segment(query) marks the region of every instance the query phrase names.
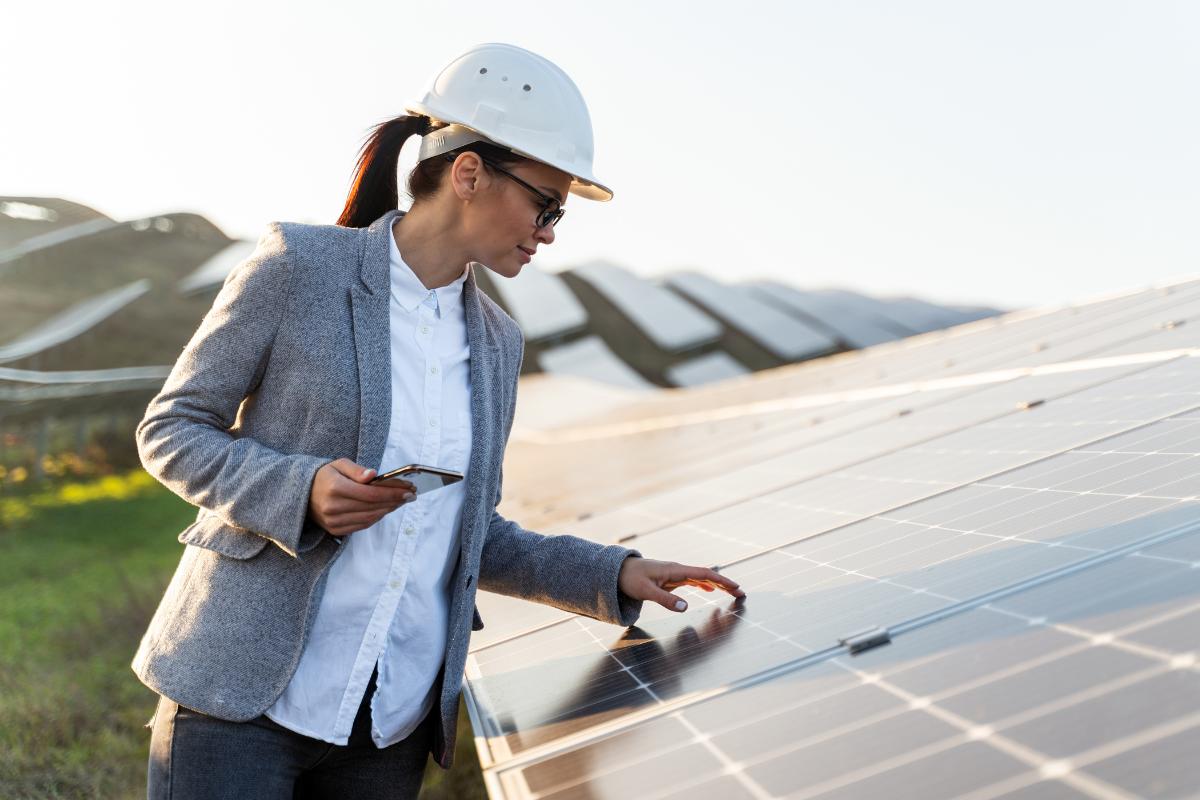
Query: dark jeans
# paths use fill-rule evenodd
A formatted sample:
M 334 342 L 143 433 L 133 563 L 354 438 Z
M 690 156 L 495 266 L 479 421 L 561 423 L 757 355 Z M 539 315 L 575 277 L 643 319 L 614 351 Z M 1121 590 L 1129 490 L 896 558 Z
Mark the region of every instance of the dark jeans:
M 376 684 L 377 673 L 372 676 L 359 708 L 347 746 L 335 745 L 295 733 L 263 715 L 244 723 L 229 722 L 183 707 L 161 695 L 152 728 L 147 787 L 148 800 L 243 800 L 321 800 L 325 798 L 417 798 L 434 733 L 436 706 L 408 738 L 379 750 L 370 738 L 369 703 Z

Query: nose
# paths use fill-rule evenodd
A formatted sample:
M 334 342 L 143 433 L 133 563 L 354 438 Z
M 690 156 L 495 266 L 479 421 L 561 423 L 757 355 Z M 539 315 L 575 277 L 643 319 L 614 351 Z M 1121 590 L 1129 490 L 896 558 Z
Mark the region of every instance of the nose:
M 552 244 L 555 238 L 554 225 L 547 225 L 535 230 L 534 239 L 546 245 Z

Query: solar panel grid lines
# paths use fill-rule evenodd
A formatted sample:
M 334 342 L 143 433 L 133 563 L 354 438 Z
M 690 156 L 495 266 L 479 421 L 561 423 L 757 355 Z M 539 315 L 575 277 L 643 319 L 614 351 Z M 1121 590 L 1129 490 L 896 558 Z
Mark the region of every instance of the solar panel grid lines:
M 867 466 L 857 466 L 798 482 L 791 495 L 824 498 L 826 502 L 819 505 L 789 499 L 789 489 L 779 489 L 766 496 L 760 496 L 753 502 L 773 504 L 766 511 L 784 510 L 869 516 L 873 513 L 882 513 L 907 493 L 910 502 L 939 489 L 953 487 L 949 477 L 936 474 L 928 463 L 914 464 L 913 453 L 935 455 L 948 453 L 973 457 L 980 466 L 978 470 L 969 473 L 958 460 L 953 468 L 961 477 L 977 480 L 1038 458 L 1054 454 L 1055 446 L 1044 450 L 1008 447 L 933 447 L 920 445 L 866 461 Z M 1098 430 L 1087 430 L 1088 425 L 1072 424 L 1064 427 L 1065 434 L 1075 440 L 1061 442 L 1067 446 L 1101 438 L 1115 426 L 1133 427 L 1133 421 L 1101 421 Z M 637 538 L 638 547 L 646 546 L 664 531 L 657 531 Z M 870 483 L 874 493 L 864 498 L 855 483 Z M 745 512 L 750 508 L 735 505 L 714 513 Z M 1038 427 L 1039 437 L 1049 437 L 1052 429 Z M 1012 439 L 1011 430 L 1002 430 L 998 440 Z M 987 424 L 971 428 L 968 432 L 975 438 L 980 429 L 986 428 Z M 905 461 L 913 465 L 906 469 L 899 468 L 898 461 Z M 952 443 L 955 433 L 938 441 Z M 891 476 L 908 474 L 913 477 L 899 478 Z M 697 520 L 692 520 L 691 529 L 696 530 Z M 707 532 L 702 524 L 698 531 Z M 724 564 L 730 559 L 719 559 Z
M 1056 658 L 1064 658 L 1094 647 L 1111 648 L 1115 643 L 1119 644 L 1118 637 L 1110 635 L 1106 637 L 1098 637 L 1087 631 L 1074 631 L 1075 635 L 1085 637 L 1073 645 L 1060 645 L 1056 648 L 1050 648 L 1049 658 L 1046 654 L 1041 654 L 1022 663 L 997 670 L 993 670 L 987 680 L 977 680 L 973 682 L 967 682 L 946 693 L 948 697 L 962 693 L 982 685 L 1035 669 L 1044 664 L 1051 663 Z M 1009 715 L 1006 725 L 1015 725 L 1023 721 L 1036 718 L 1052 711 L 1059 706 L 1068 707 L 1072 704 L 1080 702 L 1097 695 L 1105 689 L 1113 689 L 1125 684 L 1132 685 L 1136 682 L 1131 680 L 1124 676 L 1119 676 L 1098 689 L 1094 688 L 1087 691 L 1081 692 L 1055 704 L 1043 705 L 1039 714 Z M 909 692 L 905 689 L 901 689 L 900 697 L 909 703 L 909 707 L 915 710 L 921 710 L 932 708 L 937 712 L 936 704 L 937 696 L 931 698 Z M 1195 660 L 1181 662 L 1176 658 L 1170 658 L 1162 669 L 1156 668 L 1148 668 L 1143 670 L 1138 674 L 1138 678 L 1147 678 L 1161 673 L 1168 667 L 1175 669 L 1195 664 Z M 896 691 L 880 679 L 880 673 L 858 670 L 864 683 L 883 687 L 892 691 Z M 994 730 L 995 726 L 982 726 L 973 722 L 969 725 L 958 725 L 966 731 L 969 738 L 974 739 L 980 738 L 978 734 L 981 727 L 990 727 Z M 1021 627 L 1034 630 L 1039 626 L 1047 625 L 1046 620 L 1023 617 Z M 912 664 L 907 665 L 907 669 L 918 668 L 940 658 L 945 659 L 945 654 L 929 659 L 919 660 Z M 760 717 L 746 721 L 740 727 L 755 725 L 761 730 L 763 719 Z M 823 729 L 822 736 L 831 737 L 847 732 L 844 728 L 839 730 L 832 730 Z M 1089 796 L 1124 796 L 1118 793 L 1102 791 L 1091 792 Z M 708 735 L 713 741 L 722 741 L 721 732 L 710 730 Z M 886 648 L 878 651 L 872 651 L 871 655 L 879 654 L 885 659 L 892 655 Z M 989 607 L 971 612 L 977 614 L 985 613 L 995 615 L 995 610 Z M 963 631 L 976 630 L 981 626 L 975 625 L 959 625 Z M 782 715 L 788 708 L 780 710 L 779 704 L 775 703 L 771 712 Z M 1144 622 L 1140 625 L 1131 626 L 1126 630 L 1135 630 L 1139 627 L 1145 627 L 1156 620 L 1151 619 L 1148 623 Z M 1084 779 L 1079 779 L 1083 784 L 1092 788 L 1096 788 L 1095 782 Z M 804 747 L 805 740 L 791 742 L 798 747 Z M 865 724 L 850 726 L 854 729 L 870 727 Z M 881 718 L 877 716 L 866 721 L 868 722 L 878 722 Z M 1048 759 L 1043 758 L 1040 763 L 1044 765 L 1052 762 Z M 687 709 L 682 713 L 695 713 L 695 708 Z M 915 755 L 921 755 L 920 752 L 909 752 L 910 759 Z M 933 632 L 941 632 L 927 629 L 920 634 L 927 634 Z M 892 761 L 884 766 L 894 766 L 899 762 Z M 740 741 L 738 735 L 733 735 L 733 741 Z M 866 793 L 852 796 L 868 796 Z M 942 739 L 943 744 L 952 743 Z M 895 716 L 894 712 L 884 716 Z M 773 757 L 768 755 L 762 758 L 766 759 Z M 910 633 L 905 635 L 911 637 L 915 635 Z M 910 730 L 910 726 L 905 726 L 905 730 Z M 704 702 L 696 708 L 705 706 Z M 753 743 L 745 746 L 754 747 Z M 863 773 L 856 777 L 864 777 Z M 604 794 L 594 796 L 610 796 Z M 720 699 L 716 702 L 725 702 Z M 856 663 L 862 664 L 863 660 Z M 919 634 L 914 638 L 920 638 Z M 776 752 L 776 756 L 782 755 Z
M 546 743 L 536 743 L 527 749 L 511 752 L 505 745 L 505 740 L 497 738 L 485 739 L 485 751 L 492 757 L 484 759 L 485 765 L 498 766 L 508 770 L 531 761 L 569 751 L 573 746 L 590 744 L 599 737 L 604 738 L 608 728 L 620 732 L 642 721 L 648 721 L 652 724 L 671 715 L 674 708 L 679 708 L 702 699 L 707 695 L 694 696 L 683 700 L 676 698 L 660 700 L 657 705 L 648 705 L 622 718 L 619 724 L 594 726 L 580 732 L 572 732 L 562 738 Z M 829 654 L 813 654 L 813 659 L 796 659 L 790 665 L 790 669 L 807 660 L 819 660 Z M 652 688 L 641 692 L 647 699 L 648 704 L 652 695 Z
M 727 773 L 732 773 L 736 782 L 752 796 L 758 798 L 770 797 L 757 784 L 752 781 L 738 768 L 736 764 L 719 749 L 713 746 L 708 737 L 681 715 L 677 718 L 694 740 L 699 743 Z M 623 670 L 633 676 L 639 687 L 657 703 L 662 703 L 663 699 L 657 694 L 652 683 L 647 683 L 630 664 L 624 662 L 609 650 L 610 656 L 617 660 Z M 595 633 L 591 633 L 594 642 L 601 647 L 605 647 L 604 642 Z
M 699 600 L 702 602 L 704 602 L 704 600 L 702 599 Z M 803 645 L 798 645 L 801 646 L 802 646 L 803 649 Z
M 878 422 L 873 436 L 846 429 L 822 441 L 823 465 L 804 454 L 772 466 L 785 486 L 761 493 L 762 462 L 741 463 L 726 476 L 724 506 L 707 508 L 694 483 L 618 505 L 612 519 L 645 520 L 656 527 L 628 541 L 649 555 L 716 564 L 752 592 L 745 604 L 683 588 L 691 610 L 682 616 L 648 605 L 637 627 L 616 638 L 610 625 L 580 618 L 542 619 L 535 631 L 510 630 L 472 652 L 467 694 L 484 731 L 488 785 L 498 797 L 677 797 L 715 790 L 734 797 L 1050 797 L 1180 796 L 1200 784 L 1192 759 L 1166 759 L 1197 740 L 1200 727 L 1200 477 L 1200 365 L 1182 341 L 1184 348 L 1164 362 L 1061 379 L 1037 372 L 1042 392 L 1026 393 L 1016 379 L 936 398 Z M 871 625 L 889 630 L 891 643 L 849 657 L 837 641 Z M 781 415 L 770 433 L 776 440 L 807 441 Z M 685 437 L 671 438 L 681 460 L 694 456 Z M 819 691 L 837 681 L 830 669 L 847 675 L 837 692 Z
M 1019 378 L 972 390 L 924 393 L 846 408 L 846 413 L 830 416 L 815 425 L 802 417 L 781 416 L 756 430 L 736 420 L 721 425 L 721 430 L 672 432 L 669 439 L 657 439 L 655 433 L 640 437 L 636 445 L 624 441 L 588 444 L 590 460 L 605 460 L 619 453 L 636 453 L 644 470 L 642 483 L 622 477 L 614 497 L 603 500 L 604 492 L 589 479 L 590 497 L 629 516 L 645 509 L 647 523 L 667 516 L 647 507 L 655 500 L 644 485 L 647 478 L 680 492 L 699 494 L 701 489 L 719 497 L 729 494 L 721 489 L 732 471 L 735 480 L 758 482 L 765 487 L 778 486 L 876 456 L 880 453 L 996 417 L 1015 413 L 1025 400 L 1055 398 L 1155 365 L 1125 364 Z M 542 466 L 556 458 L 569 460 L 579 454 L 578 444 L 566 443 L 557 448 L 515 452 L 511 475 L 519 475 L 523 458 L 534 458 Z M 558 505 L 564 515 L 577 506 L 568 499 L 578 493 L 569 480 L 558 483 L 568 502 Z M 553 523 L 555 518 L 535 517 L 529 524 L 545 526 Z M 674 508 L 680 505 L 668 494 L 659 505 Z M 677 458 L 683 447 L 689 455 L 686 459 Z M 630 533 L 644 532 L 636 526 Z M 642 500 L 632 494 L 648 495 Z
M 674 509 L 679 520 L 679 509 L 683 509 L 683 519 L 693 518 L 702 513 L 721 514 L 722 510 L 732 511 L 734 517 L 743 512 L 738 504 L 754 498 L 763 499 L 781 490 L 769 482 L 776 477 L 796 485 L 809 478 L 809 473 L 794 463 L 795 456 L 782 456 L 774 465 L 771 461 L 739 471 L 730 478 L 722 478 L 694 483 L 664 497 L 624 506 L 619 530 L 639 530 L 628 517 L 629 512 L 644 508 L 643 517 L 650 525 L 661 528 L 659 522 L 668 518 L 665 513 L 655 515 L 655 508 Z M 513 628 L 506 632 L 503 625 L 489 624 L 490 629 L 479 638 L 490 643 L 522 631 L 521 618 L 534 617 L 531 627 L 538 627 L 552 622 L 561 612 L 533 607 L 514 612 L 515 601 L 494 600 L 502 613 L 490 613 L 488 605 L 490 598 L 485 598 L 481 603 L 486 619 L 505 619 L 506 613 L 512 613 Z M 769 515 L 780 510 L 790 513 L 802 512 L 828 520 L 827 528 L 836 527 L 838 523 L 853 521 L 854 515 L 842 509 L 834 509 L 809 503 L 786 503 L 768 506 L 763 511 Z M 693 527 L 679 530 L 663 541 L 658 549 L 648 554 L 668 557 L 674 548 L 693 547 L 697 535 L 707 536 L 706 529 Z M 1019 387 L 1006 385 L 990 390 L 1001 392 L 1003 402 L 997 406 L 1008 409 L 1002 413 L 1019 415 L 1013 411 L 1012 399 L 1022 396 L 1053 397 L 1055 393 L 1050 386 L 1031 387 L 1025 394 Z M 1194 365 L 1183 371 L 1181 366 L 1158 365 L 1161 372 L 1156 374 L 1155 382 L 1174 382 L 1180 389 L 1185 387 L 1184 373 L 1195 373 Z M 900 500 L 912 493 L 912 487 L 926 487 L 931 494 L 939 488 L 939 483 L 889 479 L 902 494 Z M 693 553 L 697 556 L 710 556 L 713 562 L 729 563 L 734 556 L 743 556 L 745 552 L 717 552 L 700 549 Z M 843 464 L 836 459 L 829 460 L 829 451 L 820 451 L 826 470 L 833 470 Z M 737 481 L 749 477 L 748 487 L 730 493 L 730 479 Z M 827 480 L 810 493 L 822 497 L 831 496 Z M 876 476 L 853 476 L 844 480 L 863 481 L 878 485 L 881 480 Z M 893 423 L 897 425 L 907 425 L 920 416 L 915 414 Z M 1006 460 L 1012 453 L 996 450 L 989 453 L 993 459 L 998 454 Z M 644 539 L 633 539 L 626 543 L 646 549 Z M 1094 388 L 1103 397 L 1110 391 L 1099 386 Z M 1047 381 L 1061 381 L 1063 376 L 1048 376 Z M 862 438 L 877 444 L 868 433 Z M 1034 451 L 1027 451 L 1030 458 L 1038 454 Z M 1061 389 L 1069 390 L 1072 386 L 1064 385 Z M 735 518 L 729 524 L 739 524 Z M 1049 413 L 1042 407 L 1041 414 Z
M 862 574 L 862 571 L 861 570 L 859 570 L 855 572 L 858 572 L 858 574 Z

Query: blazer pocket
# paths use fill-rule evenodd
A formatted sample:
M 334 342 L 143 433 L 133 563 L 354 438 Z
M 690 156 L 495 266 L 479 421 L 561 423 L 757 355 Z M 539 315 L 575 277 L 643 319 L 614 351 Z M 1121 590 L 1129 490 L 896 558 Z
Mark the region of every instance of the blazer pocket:
M 240 560 L 249 559 L 258 554 L 270 542 L 267 538 L 250 531 L 233 527 L 224 523 L 216 515 L 208 515 L 198 520 L 179 534 L 177 538 L 181 542 L 217 552 L 232 558 Z

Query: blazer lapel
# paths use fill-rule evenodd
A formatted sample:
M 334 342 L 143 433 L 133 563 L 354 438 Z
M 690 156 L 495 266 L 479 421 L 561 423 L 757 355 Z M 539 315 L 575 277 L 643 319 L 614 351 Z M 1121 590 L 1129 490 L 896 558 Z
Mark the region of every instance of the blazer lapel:
M 392 210 L 370 225 L 364 238 L 360 258 L 360 283 L 351 287 L 351 301 L 360 393 L 359 432 L 355 462 L 371 468 L 380 469 L 390 423 L 391 403 L 390 291 L 390 242 L 392 221 L 402 212 Z
M 470 353 L 472 439 L 465 497 L 464 520 L 490 519 L 493 498 L 483 496 L 488 474 L 498 469 L 504 454 L 498 417 L 502 409 L 502 384 L 504 377 L 499 348 L 487 326 L 474 274 L 476 265 L 472 264 L 464 286 L 464 309 Z M 482 545 L 483 532 L 469 524 L 463 526 L 461 548 L 464 561 Z M 472 512 L 484 503 L 484 513 L 479 515 Z

